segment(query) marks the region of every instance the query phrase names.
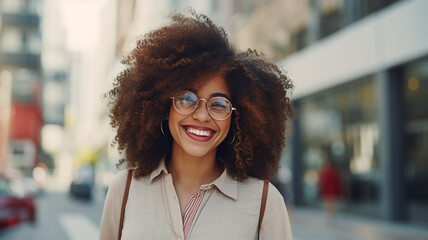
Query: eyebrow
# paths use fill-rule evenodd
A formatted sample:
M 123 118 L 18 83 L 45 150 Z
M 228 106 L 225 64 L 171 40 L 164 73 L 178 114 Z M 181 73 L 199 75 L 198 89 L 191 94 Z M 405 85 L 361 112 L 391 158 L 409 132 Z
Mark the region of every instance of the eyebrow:
M 210 98 L 217 97 L 223 97 L 229 100 L 230 102 L 230 98 L 227 94 L 223 93 L 213 93 L 209 96 Z M 196 94 L 199 92 L 196 89 L 190 88 L 185 89 L 188 90 Z
M 217 97 L 223 97 L 229 100 L 230 100 L 228 95 L 223 93 L 212 93 L 210 96 L 210 98 Z

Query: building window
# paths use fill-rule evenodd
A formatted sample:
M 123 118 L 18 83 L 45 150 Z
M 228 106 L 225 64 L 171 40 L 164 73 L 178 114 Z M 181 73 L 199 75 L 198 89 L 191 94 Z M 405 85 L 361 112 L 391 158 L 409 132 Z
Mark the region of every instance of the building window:
M 38 30 L 36 29 L 34 29 L 31 31 L 26 32 L 25 37 L 25 48 L 29 53 L 36 54 L 40 54 L 41 50 L 41 36 Z
M 36 101 L 35 96 L 39 84 L 38 80 L 39 76 L 36 71 L 29 69 L 25 69 L 23 68 L 15 70 L 12 74 L 13 75 L 12 92 L 12 98 L 14 102 L 23 103 L 31 103 Z
M 23 11 L 25 8 L 25 1 L 21 0 L 1 0 L 0 2 L 0 6 L 1 12 L 6 13 L 17 13 Z
M 361 13 L 360 18 L 368 15 L 381 9 L 386 7 L 391 4 L 398 1 L 399 0 L 358 0 L 360 1 L 356 1 L 357 7 L 360 11 Z
M 22 42 L 23 37 L 23 33 L 19 29 L 15 28 L 4 27 L 0 37 L 0 49 L 5 53 L 16 53 L 21 51 L 23 47 L 23 40 Z
M 377 213 L 378 209 L 380 190 L 380 174 L 379 157 L 377 153 L 379 140 L 379 128 L 377 123 L 375 85 L 372 77 L 368 77 L 305 98 L 301 100 L 300 116 L 302 137 L 302 148 L 304 168 L 303 178 L 304 190 L 303 197 L 306 204 L 316 206 L 320 205 L 319 185 L 320 171 L 329 163 L 340 172 L 343 204 L 343 210 L 371 213 Z
M 345 4 L 343 0 L 327 0 L 319 2 L 320 12 L 320 39 L 335 32 L 344 26 L 344 13 L 345 15 L 344 6 Z
M 40 10 L 41 2 L 43 1 L 39 0 L 0 0 L 0 12 L 11 14 L 26 13 L 28 13 L 39 14 Z
M 355 1 L 333 0 L 324 0 L 322 1 L 318 1 L 320 14 L 320 31 L 319 29 L 320 36 L 318 37 L 322 38 L 331 34 L 352 23 L 357 21 L 362 18 L 382 9 L 400 0 L 359 0 Z
M 404 128 L 405 134 L 404 142 L 405 148 L 405 168 L 406 194 L 409 205 L 408 211 L 410 219 L 416 221 L 428 222 L 428 190 L 427 186 L 428 184 L 428 109 L 427 105 L 428 101 L 428 59 L 409 64 L 405 68 L 404 75 L 402 79 L 402 86 L 404 97 L 404 102 L 405 124 Z

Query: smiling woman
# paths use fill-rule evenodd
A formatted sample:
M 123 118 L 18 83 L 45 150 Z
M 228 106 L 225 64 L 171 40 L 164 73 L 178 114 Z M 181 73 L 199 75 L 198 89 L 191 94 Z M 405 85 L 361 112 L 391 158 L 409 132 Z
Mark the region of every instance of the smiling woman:
M 229 96 L 230 92 L 225 79 L 220 75 L 216 75 L 206 79 L 203 85 L 196 90 L 199 96 L 204 98 L 199 99 L 193 94 L 188 93 L 192 98 L 194 103 L 191 111 L 177 111 L 183 108 L 177 106 L 177 101 L 178 97 L 174 97 L 174 107 L 171 106 L 168 119 L 170 132 L 173 138 L 171 159 L 182 156 L 178 158 L 189 159 L 197 156 L 198 162 L 215 164 L 216 151 L 218 147 L 226 137 L 229 131 L 231 121 L 230 114 L 232 110 L 231 104 L 209 106 L 208 103 L 215 102 L 220 102 L 215 99 L 222 98 L 228 102 L 227 98 L 219 97 L 211 97 L 221 95 Z M 212 115 L 222 118 L 217 120 Z M 187 102 L 191 102 L 192 100 L 187 100 Z M 224 108 L 221 110 L 221 106 Z
M 217 27 L 205 16 L 192 13 L 192 17 L 179 14 L 171 15 L 172 23 L 144 36 L 124 62 L 128 68 L 116 78 L 116 86 L 109 93 L 111 109 L 111 125 L 117 129 L 116 142 L 126 157 L 120 161 L 129 169 L 117 174 L 109 189 L 102 218 L 100 239 L 258 239 L 291 239 L 289 220 L 283 199 L 277 189 L 265 180 L 277 173 L 280 153 L 285 142 L 286 121 L 293 117 L 293 111 L 289 102 L 288 89 L 292 88 L 292 83 L 275 65 L 266 61 L 254 51 L 238 52 L 229 42 L 223 29 Z

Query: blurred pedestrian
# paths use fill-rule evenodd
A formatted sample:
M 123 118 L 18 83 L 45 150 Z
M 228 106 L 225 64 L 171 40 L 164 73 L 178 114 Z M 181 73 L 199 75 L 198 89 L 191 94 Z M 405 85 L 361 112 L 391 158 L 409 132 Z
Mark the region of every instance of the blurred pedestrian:
M 111 107 L 111 125 L 117 129 L 116 141 L 120 150 L 124 151 L 126 158 L 120 161 L 129 169 L 118 173 L 111 184 L 106 198 L 101 225 L 100 239 L 256 239 L 260 234 L 260 239 L 291 239 L 290 225 L 283 198 L 276 188 L 262 179 L 268 179 L 278 171 L 280 153 L 285 142 L 285 122 L 292 117 L 293 113 L 287 93 L 292 86 L 291 81 L 273 64 L 266 61 L 254 51 L 238 52 L 230 43 L 224 30 L 214 25 L 208 17 L 194 13 L 190 16 L 175 14 L 171 15 L 172 23 L 148 34 L 138 41 L 137 46 L 124 61 L 128 68 L 117 77 L 114 89 L 109 92 Z
M 334 217 L 336 210 L 336 204 L 337 200 L 341 197 L 341 181 L 339 172 L 332 165 L 330 160 L 322 170 L 320 174 L 320 193 L 323 200 L 324 208 L 325 211 L 329 217 Z

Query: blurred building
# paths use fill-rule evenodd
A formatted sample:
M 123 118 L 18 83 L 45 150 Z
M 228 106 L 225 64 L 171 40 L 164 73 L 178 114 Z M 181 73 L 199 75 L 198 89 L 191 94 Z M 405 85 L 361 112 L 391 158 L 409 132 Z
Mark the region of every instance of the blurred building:
M 200 13 L 202 13 L 208 16 L 217 24 L 225 28 L 228 32 L 232 27 L 233 21 L 230 20 L 236 12 L 235 3 L 237 1 L 223 0 L 211 0 L 207 1 L 189 0 L 159 0 L 155 3 L 150 0 L 118 0 L 118 34 L 120 35 L 118 39 L 118 59 L 122 57 L 135 47 L 137 40 L 145 34 L 169 22 L 168 15 L 173 12 L 186 12 L 190 7 Z
M 8 160 L 9 150 L 9 139 L 10 129 L 11 107 L 11 77 L 9 73 L 4 72 L 0 74 L 0 173 L 2 173 Z
M 81 166 L 94 165 L 105 154 L 110 142 L 108 137 L 111 131 L 108 124 L 107 101 L 102 95 L 111 87 L 110 71 L 116 56 L 117 7 L 119 2 L 115 0 L 99 0 L 89 1 L 67 0 L 44 0 L 43 43 L 43 56 L 42 60 L 44 76 L 43 113 L 46 124 L 42 130 L 42 149 L 52 157 L 54 170 L 53 175 L 56 179 L 56 188 L 64 189 L 68 187 Z
M 343 189 L 341 211 L 364 215 L 376 216 L 391 220 L 405 220 L 428 223 L 428 123 L 428 30 L 425 26 L 427 22 L 428 1 L 420 0 L 395 1 L 391 0 L 273 0 L 256 2 L 236 30 L 236 38 L 240 46 L 262 49 L 279 62 L 294 80 L 295 86 L 293 100 L 298 116 L 294 124 L 293 134 L 286 157 L 293 172 L 294 205 L 320 207 L 319 184 L 319 172 L 329 161 L 340 171 Z
M 3 126 L 1 136 L 10 131 L 11 135 L 11 140 L 9 144 L 11 155 L 6 158 L 4 154 L 0 160 L 0 165 L 4 165 L 7 158 L 9 158 L 9 164 L 25 171 L 30 171 L 35 165 L 38 160 L 38 151 L 40 144 L 40 130 L 43 123 L 41 111 L 42 78 L 41 63 L 41 35 L 40 31 L 41 13 L 41 1 L 37 0 L 0 0 L 0 65 L 1 81 L 8 81 L 11 86 L 11 96 L 12 102 L 11 111 L 10 130 Z M 2 88 L 6 87 L 3 91 L 8 87 L 2 83 Z

